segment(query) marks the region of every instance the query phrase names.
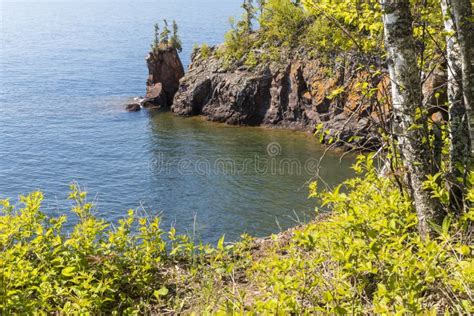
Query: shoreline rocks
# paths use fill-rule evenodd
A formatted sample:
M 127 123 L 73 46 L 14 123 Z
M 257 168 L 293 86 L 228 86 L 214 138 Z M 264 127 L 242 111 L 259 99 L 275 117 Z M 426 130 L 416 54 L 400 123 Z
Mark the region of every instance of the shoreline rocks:
M 274 127 L 312 132 L 319 131 L 322 143 L 335 146 L 345 150 L 358 149 L 372 150 L 378 148 L 381 142 L 379 128 L 388 128 L 391 120 L 390 95 L 390 82 L 381 60 L 353 53 L 335 56 L 307 57 L 311 55 L 302 48 L 294 51 L 278 62 L 261 62 L 251 68 L 239 62 L 229 68 L 225 68 L 216 53 L 217 47 L 210 48 L 204 55 L 199 48 L 193 52 L 192 61 L 186 74 L 176 49 L 169 47 L 150 52 L 146 60 L 149 72 L 147 83 L 147 93 L 145 99 L 127 106 L 127 111 L 138 111 L 141 107 L 170 109 L 177 116 L 202 116 L 212 121 L 235 125 Z M 428 77 L 423 88 L 425 94 L 432 97 L 425 102 L 441 104 L 445 96 L 444 86 L 440 83 L 444 78 L 442 73 L 435 72 Z M 363 68 L 359 65 L 372 65 Z M 434 100 L 435 95 L 442 98 Z M 442 110 L 438 104 L 438 111 Z
M 126 105 L 125 110 L 128 112 L 137 112 L 141 110 L 141 104 L 136 102 L 134 102 Z
M 319 125 L 324 131 L 322 139 L 324 143 L 350 148 L 357 147 L 372 148 L 378 144 L 375 129 L 380 120 L 380 100 L 382 96 L 376 94 L 361 98 L 361 90 L 375 88 L 379 90 L 384 82 L 384 74 L 375 76 L 358 68 L 358 56 L 348 56 L 325 62 L 317 58 L 307 58 L 302 54 L 291 56 L 279 63 L 272 62 L 264 63 L 253 68 L 242 66 L 227 70 L 223 68 L 220 61 L 215 55 L 203 57 L 197 50 L 193 55 L 189 70 L 181 80 L 171 108 L 173 114 L 185 116 L 201 115 L 210 120 L 235 125 L 263 126 L 284 128 L 314 132 Z M 364 86 L 366 82 L 370 82 L 369 86 Z

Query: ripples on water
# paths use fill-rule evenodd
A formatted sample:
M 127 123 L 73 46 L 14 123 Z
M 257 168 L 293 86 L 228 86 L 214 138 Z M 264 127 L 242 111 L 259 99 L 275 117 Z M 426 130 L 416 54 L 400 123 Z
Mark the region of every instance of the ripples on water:
M 267 172 L 261 171 L 272 163 L 281 166 L 281 160 L 305 162 L 320 157 L 322 150 L 311 136 L 302 133 L 254 128 L 233 127 L 206 122 L 199 118 L 179 118 L 166 113 L 147 112 L 125 113 L 122 106 L 132 97 L 143 94 L 147 72 L 144 60 L 151 38 L 153 24 L 163 18 L 176 19 L 180 27 L 184 44 L 183 59 L 186 65 L 194 43 L 219 44 L 228 26 L 228 16 L 239 14 L 240 1 L 201 0 L 203 1 L 177 0 L 148 2 L 139 1 L 121 2 L 1 2 L 0 119 L 0 198 L 13 197 L 41 188 L 45 194 L 48 213 L 59 214 L 66 213 L 68 184 L 75 180 L 86 187 L 97 203 L 100 216 L 112 221 L 121 217 L 128 208 L 144 207 L 151 214 L 163 213 L 165 226 L 174 224 L 182 233 L 193 229 L 193 217 L 197 216 L 198 234 L 204 241 L 214 241 L 225 233 L 228 239 L 234 239 L 244 232 L 262 236 L 293 225 L 296 213 L 302 219 L 314 209 L 314 201 L 308 201 L 306 182 L 313 173 L 289 171 L 269 168 Z M 323 173 L 330 184 L 339 182 L 347 176 L 349 160 L 339 164 L 338 156 L 329 154 Z M 278 142 L 278 152 L 272 156 L 267 153 L 267 146 Z

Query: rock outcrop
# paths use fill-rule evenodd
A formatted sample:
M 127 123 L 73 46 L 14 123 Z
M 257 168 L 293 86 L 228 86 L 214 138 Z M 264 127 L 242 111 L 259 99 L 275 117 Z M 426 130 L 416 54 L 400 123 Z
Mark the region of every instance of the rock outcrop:
M 216 48 L 212 48 L 209 56 L 203 56 L 198 49 L 193 53 L 192 62 L 186 75 L 181 79 L 179 89 L 175 96 L 171 109 L 175 114 L 187 116 L 202 115 L 213 121 L 242 125 L 259 125 L 311 131 L 322 130 L 322 142 L 348 148 L 359 148 L 372 149 L 380 144 L 378 129 L 389 127 L 390 117 L 390 82 L 381 60 L 376 60 L 355 54 L 342 56 L 309 57 L 302 48 L 282 61 L 263 63 L 252 68 L 241 64 L 229 69 L 224 68 L 215 53 Z M 443 74 L 434 73 L 425 82 L 424 91 L 431 96 L 442 94 L 443 85 L 439 85 Z M 359 65 L 372 65 L 363 68 Z M 425 100 L 433 104 L 433 100 Z
M 157 49 L 150 52 L 147 57 L 146 60 L 149 73 L 146 85 L 147 86 L 145 100 L 143 100 L 144 107 L 168 107 L 172 104 L 174 96 L 178 89 L 180 80 L 184 75 L 184 69 L 176 49 L 171 47 Z
M 217 57 L 203 58 L 197 50 L 193 55 L 189 71 L 181 80 L 179 89 L 170 110 L 179 115 L 203 115 L 214 121 L 243 125 L 260 125 L 293 129 L 314 131 L 318 125 L 325 130 L 323 138 L 327 144 L 337 139 L 340 144 L 351 143 L 358 146 L 371 147 L 376 141 L 374 132 L 375 125 L 381 121 L 386 110 L 381 104 L 382 93 L 373 93 L 371 88 L 382 90 L 383 85 L 387 83 L 382 74 L 375 76 L 366 71 L 357 69 L 359 63 L 355 58 L 333 59 L 338 61 L 323 62 L 322 59 L 305 57 L 300 53 L 282 62 L 263 65 L 251 69 L 243 65 L 229 70 L 223 68 L 221 63 Z
M 321 130 L 322 142 L 347 148 L 359 148 L 372 149 L 380 144 L 378 129 L 388 127 L 390 120 L 390 100 L 389 79 L 380 60 L 367 60 L 366 56 L 351 54 L 336 56 L 308 57 L 303 47 L 279 62 L 262 62 L 252 67 L 238 63 L 227 69 L 215 53 L 216 48 L 212 48 L 204 56 L 199 49 L 194 51 L 189 69 L 185 75 L 179 56 L 175 48 L 162 48 L 149 54 L 146 60 L 149 72 L 146 98 L 137 103 L 131 104 L 127 107 L 127 111 L 137 111 L 142 107 L 170 107 L 173 113 L 184 116 L 202 115 L 213 121 L 236 125 L 267 126 L 310 131 Z M 432 113 L 438 117 L 441 109 L 439 95 L 443 93 L 445 79 L 443 73 L 433 72 L 425 81 L 424 89 L 425 102 L 434 105 Z M 363 68 L 359 65 L 372 65 Z

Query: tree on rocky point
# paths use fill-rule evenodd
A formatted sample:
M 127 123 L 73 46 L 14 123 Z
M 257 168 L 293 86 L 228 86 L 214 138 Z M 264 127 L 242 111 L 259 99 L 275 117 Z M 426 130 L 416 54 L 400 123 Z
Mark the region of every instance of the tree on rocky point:
M 252 22 L 255 17 L 255 10 L 253 4 L 253 0 L 244 0 L 242 7 L 244 10 L 244 19 L 242 20 L 243 24 L 242 23 L 244 33 L 248 34 L 247 35 L 251 33 L 252 29 Z
M 154 26 L 154 40 L 152 46 L 152 50 L 154 50 L 158 48 L 159 47 L 160 39 L 159 40 L 160 35 L 159 31 L 160 31 L 159 25 L 157 22 Z
M 183 51 L 182 50 L 182 43 L 180 37 L 179 39 L 178 30 L 178 26 L 175 20 L 173 22 L 173 32 L 170 41 L 171 46 L 177 50 L 179 52 Z
M 164 26 L 163 30 L 160 35 L 160 43 L 167 44 L 169 43 L 169 36 L 171 32 L 169 29 L 167 20 L 165 18 L 164 20 Z

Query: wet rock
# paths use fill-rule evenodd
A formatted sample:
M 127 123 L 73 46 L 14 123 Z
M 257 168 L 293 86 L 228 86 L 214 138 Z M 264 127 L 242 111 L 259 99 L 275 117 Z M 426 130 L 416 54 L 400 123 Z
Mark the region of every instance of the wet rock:
M 162 83 L 158 83 L 151 85 L 147 85 L 147 91 L 145 99 L 143 100 L 143 104 L 145 108 L 164 107 L 165 107 L 169 106 L 167 94 L 164 91 Z
M 127 104 L 125 108 L 127 110 L 125 111 L 132 112 L 136 112 L 141 110 L 141 107 L 139 103 L 129 103 L 131 104 Z

